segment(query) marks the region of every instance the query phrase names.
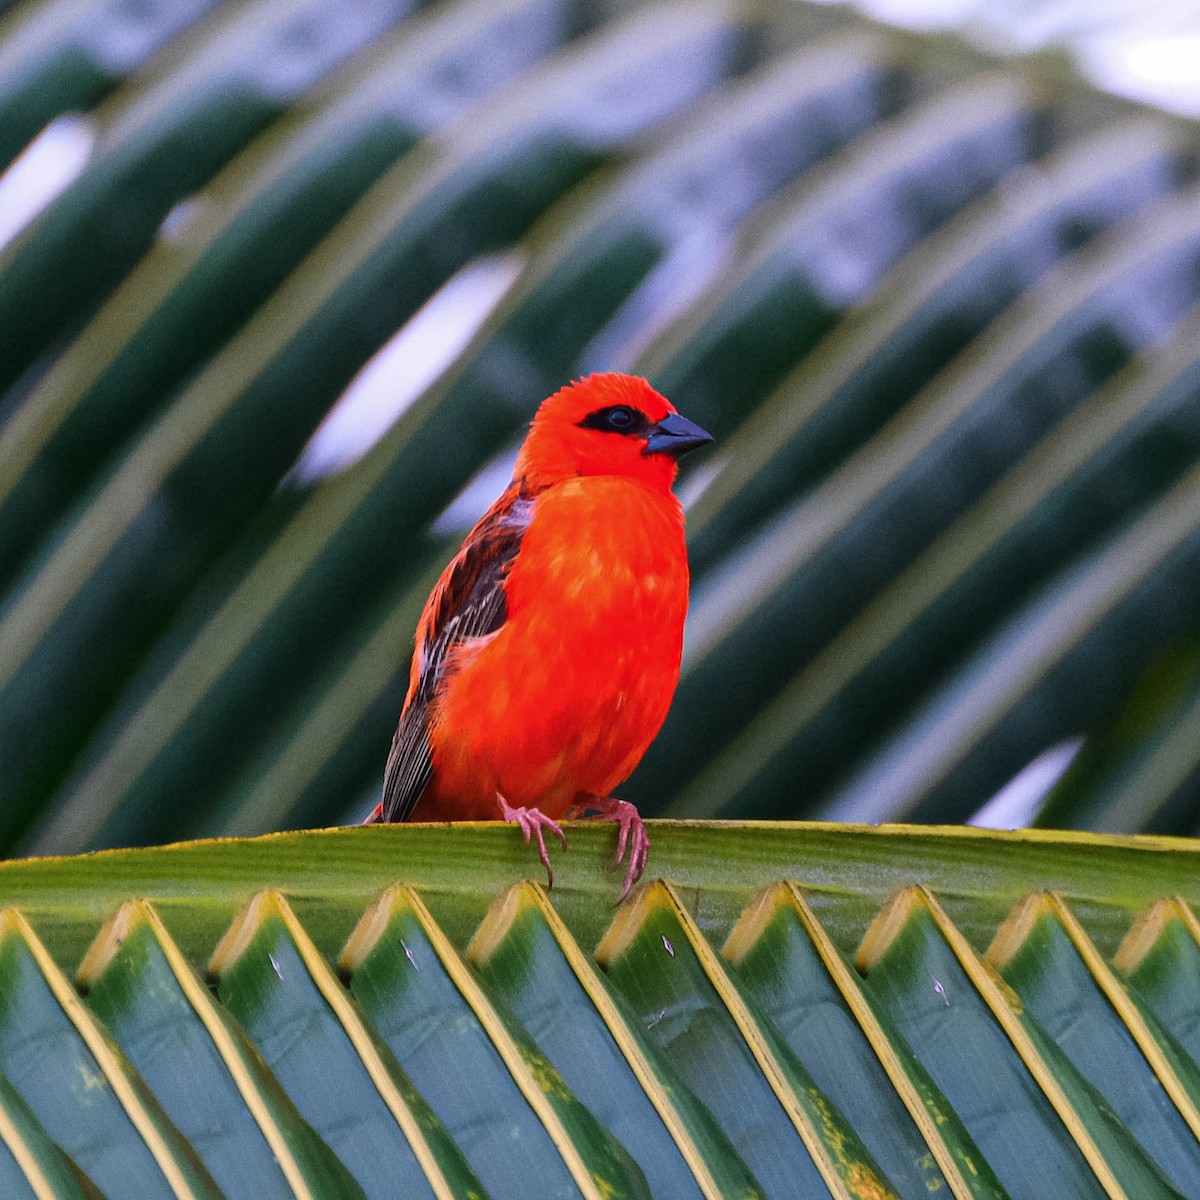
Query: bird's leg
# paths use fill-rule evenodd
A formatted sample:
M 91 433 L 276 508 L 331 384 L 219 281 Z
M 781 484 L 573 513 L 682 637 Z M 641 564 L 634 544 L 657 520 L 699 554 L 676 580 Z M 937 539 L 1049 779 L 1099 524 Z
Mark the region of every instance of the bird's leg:
M 649 838 L 639 813 L 633 804 L 619 799 L 592 795 L 578 806 L 581 810 L 595 812 L 599 819 L 617 821 L 619 828 L 618 841 L 614 869 L 622 863 L 628 849 L 629 859 L 623 887 L 617 902 L 624 901 L 643 873 L 648 858 Z
M 501 793 L 497 792 L 497 797 L 503 819 L 507 822 L 518 824 L 528 845 L 532 838 L 536 838 L 539 859 L 547 871 L 548 882 L 546 887 L 553 888 L 553 874 L 544 840 L 543 830 L 547 829 L 561 841 L 564 851 L 567 847 L 567 838 L 565 833 L 557 823 L 536 808 L 520 807 L 511 807 Z
M 369 816 L 364 819 L 361 823 L 363 825 L 369 825 L 377 823 L 382 823 L 383 819 L 382 815 L 383 807 L 381 802 L 372 811 Z

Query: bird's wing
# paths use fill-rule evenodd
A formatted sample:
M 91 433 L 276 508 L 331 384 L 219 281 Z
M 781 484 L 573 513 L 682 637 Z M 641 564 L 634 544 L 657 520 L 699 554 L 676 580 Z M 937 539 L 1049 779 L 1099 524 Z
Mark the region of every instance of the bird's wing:
M 454 647 L 497 631 L 507 619 L 505 580 L 532 515 L 533 500 L 514 490 L 501 497 L 473 529 L 435 587 L 418 625 L 415 673 L 385 768 L 381 820 L 388 822 L 405 821 L 411 814 L 433 774 L 429 729 L 430 710 L 444 676 L 449 651 Z

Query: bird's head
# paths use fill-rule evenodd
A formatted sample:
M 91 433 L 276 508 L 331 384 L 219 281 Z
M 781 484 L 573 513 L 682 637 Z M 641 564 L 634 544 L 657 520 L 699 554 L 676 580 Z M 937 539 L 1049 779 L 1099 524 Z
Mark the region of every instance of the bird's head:
M 675 480 L 678 457 L 713 440 L 709 434 L 676 412 L 675 408 L 643 378 L 615 373 L 592 374 L 559 390 L 541 404 L 517 459 L 516 476 L 544 486 L 573 476 L 616 475 L 639 479 L 651 486 L 667 491 Z

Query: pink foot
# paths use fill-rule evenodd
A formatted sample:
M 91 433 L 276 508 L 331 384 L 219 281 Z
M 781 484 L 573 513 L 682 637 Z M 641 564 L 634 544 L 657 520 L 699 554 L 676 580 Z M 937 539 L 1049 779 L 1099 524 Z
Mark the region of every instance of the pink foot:
M 553 888 L 553 874 L 544 840 L 543 830 L 547 830 L 560 839 L 565 852 L 567 845 L 567 837 L 559 825 L 536 808 L 510 806 L 502 794 L 497 793 L 501 813 L 504 820 L 519 825 L 527 844 L 535 837 L 539 859 L 546 870 L 548 879 L 547 888 Z
M 363 826 L 382 822 L 382 802 L 374 808 L 369 816 L 362 821 Z
M 625 900 L 645 869 L 650 843 L 643 821 L 635 806 L 628 802 L 609 797 L 592 796 L 580 807 L 596 812 L 599 818 L 618 822 L 619 832 L 614 868 L 622 863 L 628 849 L 629 859 L 623 887 L 618 899 L 618 904 Z

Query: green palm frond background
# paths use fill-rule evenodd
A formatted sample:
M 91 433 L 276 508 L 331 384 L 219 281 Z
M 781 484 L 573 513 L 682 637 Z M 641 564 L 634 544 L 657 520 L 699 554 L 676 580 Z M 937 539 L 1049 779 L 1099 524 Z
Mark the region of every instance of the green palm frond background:
M 0 1088 L 0 1197 L 743 1197 L 1169 1200 L 1200 1195 L 1200 930 L 1197 844 L 1176 838 L 823 824 L 654 821 L 649 882 L 617 911 L 611 829 L 577 823 L 548 898 L 515 831 L 495 824 L 256 833 L 356 821 L 371 809 L 404 687 L 412 628 L 435 574 L 495 490 L 537 402 L 569 377 L 600 368 L 643 372 L 720 440 L 683 478 L 695 580 L 683 676 L 670 722 L 624 794 L 650 816 L 963 822 L 1030 762 L 1073 759 L 1035 819 L 1081 830 L 1193 833 L 1200 824 L 1200 624 L 1200 206 L 1196 123 L 1097 91 L 1057 52 L 993 58 L 955 37 L 906 34 L 832 5 L 629 0 L 184 0 L 160 7 L 105 0 L 15 0 L 0 9 L 0 163 L 21 172 L 56 145 L 83 168 L 28 222 L 1 180 L 0 322 L 0 856 Z M 1054 26 L 1059 9 L 1013 5 L 990 19 Z M 346 393 L 396 405 L 361 415 Z
M 124 6 L 45 0 L 14 5 L 0 31 L 0 123 L 6 162 L 51 118 L 78 111 L 96 138 L 84 168 L 0 255 L 0 850 L 52 852 L 352 821 L 369 810 L 400 699 L 414 618 L 434 572 L 502 474 L 536 402 L 568 378 L 596 368 L 642 371 L 720 441 L 685 477 L 695 582 L 683 680 L 668 726 L 625 792 L 649 815 L 964 821 L 1035 757 L 1074 738 L 1094 739 L 1048 802 L 1046 820 L 1081 828 L 1191 832 L 1200 819 L 1195 723 L 1200 255 L 1195 123 L 1096 92 L 1054 55 L 991 60 L 955 40 L 903 34 L 830 7 L 725 3 L 570 4 L 563 0 L 473 0 L 413 10 L 402 0 L 176 5 L 138 17 Z M 437 331 L 414 325 L 426 362 L 398 369 L 403 411 L 364 455 L 310 439 L 348 384 L 437 293 L 461 343 L 429 367 Z

